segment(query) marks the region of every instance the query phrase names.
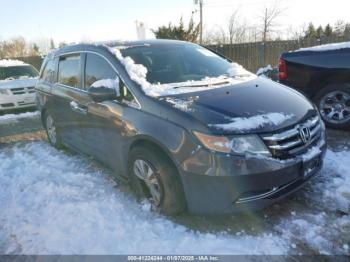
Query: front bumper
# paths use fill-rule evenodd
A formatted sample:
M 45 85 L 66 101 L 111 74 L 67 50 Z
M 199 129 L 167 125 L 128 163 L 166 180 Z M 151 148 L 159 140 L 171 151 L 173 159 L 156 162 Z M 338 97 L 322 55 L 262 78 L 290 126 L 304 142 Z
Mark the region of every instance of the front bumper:
M 10 110 L 15 109 L 23 108 L 34 107 L 36 106 L 35 93 L 30 93 L 32 94 L 12 95 L 6 95 L 0 94 L 0 111 Z
M 302 186 L 311 178 L 316 175 L 321 168 L 327 145 L 323 142 L 317 145 L 319 149 L 319 153 L 311 158 L 306 160 L 302 156 L 289 160 L 279 160 L 270 158 L 238 157 L 213 154 L 203 149 L 198 150 L 192 157 L 184 162 L 180 171 L 187 202 L 188 212 L 195 214 L 225 214 L 239 212 L 250 211 L 260 209 L 275 202 L 297 190 Z

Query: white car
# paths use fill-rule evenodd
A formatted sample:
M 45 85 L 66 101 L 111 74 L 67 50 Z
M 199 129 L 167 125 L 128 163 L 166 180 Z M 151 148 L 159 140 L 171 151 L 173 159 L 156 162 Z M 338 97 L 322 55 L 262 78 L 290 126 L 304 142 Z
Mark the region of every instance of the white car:
M 6 60 L 0 60 L 0 112 L 7 110 L 23 108 L 34 107 L 36 106 L 35 95 L 35 85 L 37 81 L 38 71 L 32 66 L 21 61 L 17 60 Z

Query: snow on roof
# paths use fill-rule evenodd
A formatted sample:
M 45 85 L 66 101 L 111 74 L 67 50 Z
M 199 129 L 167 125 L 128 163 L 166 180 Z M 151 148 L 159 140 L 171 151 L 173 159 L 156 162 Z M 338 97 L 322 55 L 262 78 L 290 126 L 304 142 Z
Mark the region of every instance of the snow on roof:
M 8 67 L 12 66 L 27 65 L 27 64 L 22 61 L 18 60 L 2 59 L 4 60 L 0 60 L 0 67 Z
M 119 49 L 115 47 L 108 47 L 109 49 L 117 58 L 124 66 L 131 79 L 141 86 L 143 90 L 147 95 L 156 97 L 161 96 L 171 95 L 201 91 L 231 85 L 237 83 L 241 83 L 242 81 L 246 81 L 256 77 L 255 75 L 250 73 L 244 69 L 241 65 L 232 62 L 232 68 L 228 71 L 229 77 L 225 76 L 213 77 L 207 77 L 201 80 L 195 81 L 190 81 L 174 83 L 164 84 L 152 84 L 147 81 L 147 74 L 148 70 L 144 65 L 140 64 L 135 64 L 132 58 L 128 57 L 123 57 Z M 239 71 L 244 73 L 246 77 L 240 77 L 234 78 L 233 76 Z M 175 88 L 180 87 L 182 88 Z
M 210 126 L 229 131 L 235 131 L 240 130 L 238 131 L 247 130 L 251 130 L 268 125 L 278 125 L 294 117 L 293 115 L 288 115 L 281 113 L 268 113 L 266 114 L 262 114 L 249 117 L 233 118 L 232 117 L 231 122 L 222 124 L 211 124 Z
M 349 42 L 345 42 L 337 43 L 327 44 L 316 46 L 305 48 L 301 48 L 295 51 L 324 51 L 335 50 L 339 49 L 350 48 L 350 40 Z

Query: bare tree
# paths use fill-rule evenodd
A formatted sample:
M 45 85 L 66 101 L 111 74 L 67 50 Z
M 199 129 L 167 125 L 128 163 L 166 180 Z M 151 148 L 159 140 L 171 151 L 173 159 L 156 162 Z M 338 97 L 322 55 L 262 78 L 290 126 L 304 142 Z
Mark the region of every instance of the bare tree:
M 237 27 L 238 17 L 238 9 L 236 9 L 231 15 L 229 18 L 228 23 L 229 42 L 232 46 L 235 35 Z
M 267 41 L 270 34 L 275 28 L 277 25 L 277 19 L 285 12 L 286 8 L 282 8 L 280 3 L 282 3 L 279 1 L 275 1 L 272 5 L 268 7 L 266 6 L 264 7 L 262 17 L 261 15 L 262 29 L 261 27 L 262 35 L 262 41 L 265 42 Z
M 0 44 L 0 56 L 4 58 L 11 57 L 21 57 L 26 56 L 28 51 L 27 46 L 27 44 L 24 38 L 22 37 L 16 37 L 18 38 L 13 38 L 10 40 L 6 41 L 2 41 Z
M 220 26 L 219 25 L 215 25 L 209 30 L 205 32 L 203 39 L 203 43 L 204 45 L 217 44 L 223 44 L 227 43 L 227 36 L 224 29 Z

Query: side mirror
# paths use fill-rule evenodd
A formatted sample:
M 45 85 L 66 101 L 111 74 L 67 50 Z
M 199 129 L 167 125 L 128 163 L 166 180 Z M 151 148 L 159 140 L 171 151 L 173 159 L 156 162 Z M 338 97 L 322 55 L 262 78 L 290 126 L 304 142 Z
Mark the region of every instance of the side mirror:
M 88 95 L 91 97 L 94 102 L 101 102 L 109 100 L 113 100 L 117 98 L 117 95 L 115 89 L 105 87 L 101 86 L 102 87 L 90 87 L 87 91 Z

